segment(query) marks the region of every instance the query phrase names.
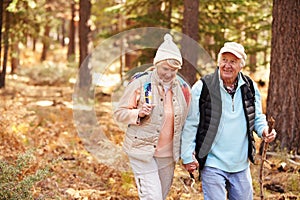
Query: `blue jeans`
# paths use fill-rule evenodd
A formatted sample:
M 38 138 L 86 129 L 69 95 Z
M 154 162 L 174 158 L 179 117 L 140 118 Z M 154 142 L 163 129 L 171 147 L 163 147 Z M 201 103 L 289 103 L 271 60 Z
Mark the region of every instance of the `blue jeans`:
M 210 167 L 206 167 L 201 171 L 202 187 L 205 200 L 224 200 L 228 198 L 230 200 L 253 200 L 253 195 L 252 180 L 249 167 L 242 171 L 233 173 L 225 172 L 219 169 Z

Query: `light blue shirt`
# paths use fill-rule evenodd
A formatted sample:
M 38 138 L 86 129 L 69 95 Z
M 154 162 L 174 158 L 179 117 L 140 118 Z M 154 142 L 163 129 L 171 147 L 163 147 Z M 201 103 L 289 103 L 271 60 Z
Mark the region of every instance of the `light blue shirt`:
M 223 85 L 223 82 L 219 75 L 221 99 L 222 99 L 222 113 L 217 133 L 206 161 L 205 166 L 208 166 L 217 168 L 227 172 L 237 172 L 245 169 L 249 166 L 248 155 L 248 141 L 246 120 L 243 107 L 241 92 L 241 87 L 245 82 L 239 73 L 237 90 L 233 98 L 228 94 Z M 182 134 L 181 157 L 184 164 L 193 162 L 193 158 L 192 155 L 195 150 L 196 142 L 196 136 L 200 118 L 199 107 L 199 100 L 203 86 L 203 82 L 199 80 L 192 86 L 192 99 L 190 108 L 183 130 Z M 255 96 L 255 120 L 254 129 L 260 138 L 263 131 L 267 126 L 266 117 L 262 112 L 261 99 L 260 93 L 255 83 L 254 82 Z

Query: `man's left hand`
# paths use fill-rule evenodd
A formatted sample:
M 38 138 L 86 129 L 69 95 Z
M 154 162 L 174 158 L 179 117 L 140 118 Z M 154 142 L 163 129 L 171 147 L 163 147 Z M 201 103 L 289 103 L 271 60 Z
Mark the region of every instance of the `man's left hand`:
M 270 128 L 266 128 L 266 130 L 265 128 L 262 134 L 262 139 L 265 140 L 263 141 L 268 143 L 274 141 L 274 138 L 275 140 L 277 134 L 275 130 L 276 129 L 271 129 L 273 130 L 269 133 L 268 129 Z

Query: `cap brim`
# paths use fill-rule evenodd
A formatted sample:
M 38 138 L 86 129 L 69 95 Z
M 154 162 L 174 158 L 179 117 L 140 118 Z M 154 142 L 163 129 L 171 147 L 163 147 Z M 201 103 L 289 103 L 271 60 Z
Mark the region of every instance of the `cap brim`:
M 238 52 L 234 50 L 229 48 L 223 47 L 220 52 L 222 54 L 227 52 L 230 53 L 234 54 L 236 57 L 240 59 L 243 58 L 241 54 Z

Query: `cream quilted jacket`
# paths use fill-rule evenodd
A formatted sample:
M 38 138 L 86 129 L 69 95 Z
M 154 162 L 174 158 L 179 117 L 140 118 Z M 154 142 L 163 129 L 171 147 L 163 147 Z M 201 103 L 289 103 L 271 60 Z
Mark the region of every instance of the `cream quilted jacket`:
M 114 112 L 114 116 L 117 121 L 128 125 L 125 138 L 123 145 L 123 150 L 129 155 L 127 156 L 146 161 L 151 159 L 155 152 L 164 116 L 164 110 L 163 106 L 164 102 L 164 93 L 162 84 L 155 75 L 156 71 L 155 70 L 148 74 L 140 77 L 131 82 L 126 88 L 121 98 L 117 107 Z M 174 108 L 174 125 L 173 148 L 173 155 L 174 161 L 178 161 L 180 154 L 180 148 L 181 132 L 187 115 L 190 98 L 190 87 L 186 83 L 188 95 L 188 100 L 184 95 L 178 78 L 176 78 L 171 87 L 173 95 L 172 99 Z M 150 116 L 140 119 L 138 117 L 139 108 L 142 106 L 145 101 L 145 95 L 143 84 L 148 81 L 151 81 L 152 95 L 152 104 L 156 104 L 155 105 Z

